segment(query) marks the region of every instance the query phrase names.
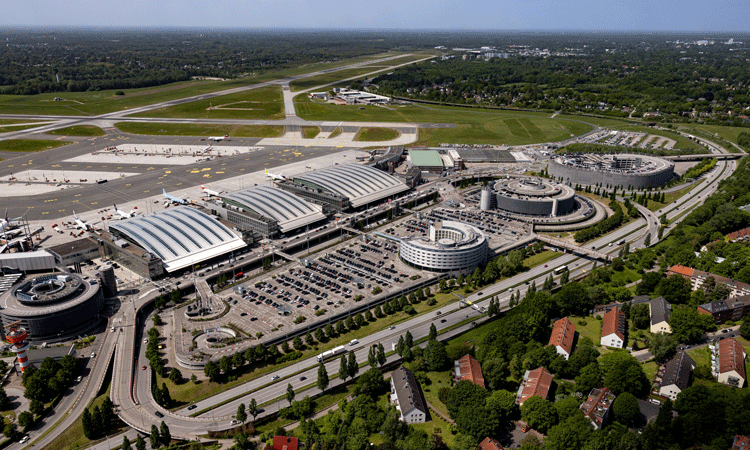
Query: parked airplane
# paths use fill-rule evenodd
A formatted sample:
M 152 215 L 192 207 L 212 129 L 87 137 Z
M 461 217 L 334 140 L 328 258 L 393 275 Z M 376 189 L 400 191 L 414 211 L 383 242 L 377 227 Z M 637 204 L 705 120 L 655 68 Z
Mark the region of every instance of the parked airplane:
M 187 200 L 186 200 L 181 197 L 176 197 L 171 195 L 167 193 L 165 189 L 163 189 L 163 194 L 167 201 L 183 205 L 187 204 Z
M 208 139 L 211 141 L 219 142 L 220 141 L 225 140 L 229 141 L 230 140 L 228 134 L 227 134 L 222 137 L 209 137 Z
M 204 193 L 210 196 L 216 196 L 216 197 L 220 196 L 223 192 L 224 191 L 217 191 L 206 188 L 201 182 L 201 188 Z
M 267 169 L 265 169 L 265 174 L 273 180 L 286 180 L 287 178 L 281 174 L 276 175 L 276 174 L 269 173 Z
M 86 222 L 78 218 L 74 210 L 74 220 L 76 224 L 76 228 L 85 230 L 90 231 L 88 230 L 93 231 L 94 229 L 93 225 Z
M 120 219 L 126 219 L 134 217 L 135 211 L 127 212 L 125 212 L 119 209 L 116 204 L 113 204 L 115 212 L 120 215 Z
M 4 218 L 0 223 L 0 235 L 7 237 L 9 234 L 11 237 L 15 235 L 20 234 L 20 232 L 11 231 L 11 222 L 18 220 L 19 218 L 9 220 L 7 214 L 7 208 L 6 210 Z

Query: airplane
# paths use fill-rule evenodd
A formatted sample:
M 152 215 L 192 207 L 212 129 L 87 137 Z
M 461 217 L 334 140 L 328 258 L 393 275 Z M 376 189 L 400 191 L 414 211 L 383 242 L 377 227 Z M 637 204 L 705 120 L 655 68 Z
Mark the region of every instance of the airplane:
M 187 205 L 187 200 L 184 199 L 180 197 L 175 197 L 167 193 L 165 189 L 163 189 L 163 194 L 167 201 L 183 205 Z
M 78 229 L 82 229 L 88 231 L 93 231 L 94 229 L 93 225 L 89 224 L 82 220 L 78 218 L 74 210 L 74 220 L 76 224 L 76 228 Z
M 217 191 L 206 188 L 201 182 L 201 188 L 204 193 L 210 196 L 216 196 L 216 197 L 220 196 L 223 192 L 224 191 Z
M 125 212 L 119 209 L 116 204 L 113 204 L 115 212 L 120 215 L 120 219 L 126 219 L 131 218 L 135 215 L 135 211 L 127 212 Z
M 21 233 L 20 231 L 10 230 L 11 222 L 21 219 L 20 217 L 15 219 L 8 219 L 7 210 L 6 208 L 4 219 L 0 223 L 0 235 L 5 236 L 10 235 L 11 237 Z
M 220 141 L 225 140 L 229 141 L 230 140 L 228 134 L 227 134 L 222 137 L 209 137 L 208 139 L 211 141 L 219 142 Z
M 280 174 L 276 175 L 276 174 L 269 173 L 267 169 L 265 169 L 265 174 L 273 180 L 285 180 L 288 178 Z

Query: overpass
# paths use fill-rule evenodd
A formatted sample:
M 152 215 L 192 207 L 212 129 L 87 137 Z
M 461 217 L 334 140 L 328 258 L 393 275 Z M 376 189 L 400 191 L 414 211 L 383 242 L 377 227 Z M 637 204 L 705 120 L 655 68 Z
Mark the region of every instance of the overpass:
M 609 255 L 594 249 L 590 249 L 572 244 L 565 241 L 556 239 L 543 235 L 538 235 L 535 237 L 540 241 L 544 242 L 550 245 L 568 250 L 572 253 L 604 261 L 609 261 Z
M 711 158 L 715 158 L 718 160 L 731 160 L 738 159 L 747 155 L 744 153 L 731 153 L 715 154 L 703 154 L 685 155 L 663 156 L 659 157 L 671 161 L 696 161 Z

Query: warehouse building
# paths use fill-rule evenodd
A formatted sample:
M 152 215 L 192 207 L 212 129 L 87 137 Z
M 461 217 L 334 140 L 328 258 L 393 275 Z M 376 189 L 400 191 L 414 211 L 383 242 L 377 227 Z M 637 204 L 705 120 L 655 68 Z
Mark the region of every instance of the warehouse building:
M 212 213 L 218 215 L 242 230 L 254 232 L 264 237 L 274 237 L 279 234 L 288 234 L 304 227 L 327 219 L 322 207 L 305 201 L 290 192 L 278 188 L 262 186 L 223 195 L 218 199 L 206 201 L 205 205 Z

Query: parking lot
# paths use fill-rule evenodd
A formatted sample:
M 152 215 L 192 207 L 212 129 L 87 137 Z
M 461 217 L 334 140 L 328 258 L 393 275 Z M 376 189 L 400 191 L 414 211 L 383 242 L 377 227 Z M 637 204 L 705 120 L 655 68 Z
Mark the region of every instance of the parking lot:
M 299 263 L 278 269 L 261 278 L 255 279 L 214 296 L 223 299 L 228 305 L 228 311 L 215 320 L 205 321 L 190 320 L 183 314 L 174 314 L 180 325 L 176 328 L 182 331 L 182 351 L 189 352 L 194 345 L 192 336 L 196 331 L 224 327 L 230 328 L 250 339 L 238 346 L 232 346 L 231 351 L 235 351 L 252 343 L 274 337 L 282 333 L 288 333 L 296 327 L 306 328 L 333 315 L 352 308 L 359 302 L 368 301 L 377 296 L 397 293 L 415 282 L 409 279 L 420 272 L 400 262 L 398 258 L 398 244 L 385 239 L 369 235 L 363 235 L 355 239 L 303 260 Z M 222 353 L 231 349 L 215 344 L 210 348 L 193 348 L 208 354 Z

